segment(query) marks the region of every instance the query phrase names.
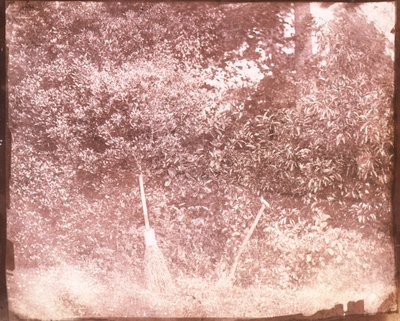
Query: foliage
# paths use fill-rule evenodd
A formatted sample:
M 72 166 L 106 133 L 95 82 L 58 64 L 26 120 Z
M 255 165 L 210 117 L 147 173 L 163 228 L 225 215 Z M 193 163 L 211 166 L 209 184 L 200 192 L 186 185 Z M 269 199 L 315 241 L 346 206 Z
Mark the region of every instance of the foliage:
M 16 212 L 25 207 L 34 209 L 54 225 L 54 234 L 64 235 L 67 228 L 75 227 L 92 235 L 97 243 L 106 238 L 97 234 L 95 226 L 102 226 L 101 220 L 112 220 L 112 225 L 121 223 L 116 217 L 128 217 L 125 211 L 106 199 L 118 200 L 117 188 L 123 193 L 134 186 L 139 169 L 150 177 L 147 188 L 169 186 L 173 180 L 184 177 L 183 184 L 196 180 L 199 184 L 210 179 L 214 184 L 220 180 L 218 173 L 221 140 L 225 140 L 223 131 L 226 126 L 234 127 L 235 111 L 251 108 L 241 103 L 244 93 L 250 97 L 257 93 L 257 83 L 264 78 L 261 67 L 277 71 L 287 62 L 286 55 L 281 55 L 282 62 L 265 54 L 277 45 L 276 41 L 262 42 L 256 40 L 272 34 L 284 44 L 282 22 L 285 6 L 263 5 L 253 23 L 248 22 L 242 33 L 235 33 L 236 40 L 228 42 L 231 49 L 221 45 L 222 39 L 226 38 L 226 25 L 232 17 L 252 10 L 252 4 L 223 6 L 219 9 L 212 7 L 198 15 L 189 14 L 192 5 L 138 4 L 133 5 L 45 3 L 29 4 L 17 3 L 9 6 L 10 85 L 11 124 L 14 136 L 13 147 L 14 196 Z M 261 33 L 260 18 L 271 17 L 270 28 Z M 114 214 L 103 218 L 94 213 L 107 213 L 111 207 Z M 94 19 L 94 12 L 102 14 L 102 20 Z M 167 25 L 164 19 L 166 15 L 174 18 Z M 169 32 L 180 35 L 178 40 L 169 36 Z M 151 30 L 145 26 L 150 20 L 153 24 Z M 239 61 L 233 53 L 241 50 Z M 254 79 L 252 71 L 257 71 L 259 77 Z M 226 57 L 221 51 L 232 53 Z M 31 56 L 39 58 L 33 62 Z
M 294 13 L 291 4 L 251 3 L 233 4 L 78 2 L 16 2 L 8 6 L 9 82 L 10 121 L 13 135 L 12 211 L 9 216 L 9 231 L 16 243 L 17 265 L 29 267 L 64 264 L 89 266 L 93 277 L 103 278 L 128 266 L 140 291 L 144 255 L 143 224 L 137 178 L 140 171 L 144 174 L 151 224 L 173 275 L 182 285 L 200 279 L 208 286 L 223 278 L 260 206 L 259 195 L 264 195 L 273 208 L 261 219 L 237 272 L 235 290 L 260 286 L 267 283 L 279 291 L 310 285 L 324 267 L 355 259 L 357 267 L 365 272 L 372 266 L 377 270 L 376 257 L 367 255 L 369 245 L 385 250 L 390 230 L 390 194 L 393 147 L 391 60 L 384 55 L 384 38 L 361 16 L 337 12 L 337 18 L 323 26 L 311 25 L 319 40 L 319 54 L 309 58 L 309 65 L 302 75 L 295 75 L 294 35 L 286 32 Z M 363 243 L 365 238 L 378 232 L 385 236 Z M 146 295 L 144 305 L 154 304 Z M 352 252 L 354 242 L 360 245 Z

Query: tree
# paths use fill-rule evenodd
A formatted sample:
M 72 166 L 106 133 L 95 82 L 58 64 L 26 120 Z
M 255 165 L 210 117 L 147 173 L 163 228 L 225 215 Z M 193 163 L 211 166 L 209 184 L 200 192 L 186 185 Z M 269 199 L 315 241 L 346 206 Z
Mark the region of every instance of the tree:
M 16 213 L 13 226 L 25 253 L 35 253 L 39 249 L 25 246 L 26 231 L 34 233 L 38 242 L 48 242 L 48 235 L 54 235 L 54 251 L 75 256 L 75 249 L 93 246 L 106 247 L 109 241 L 100 228 L 106 219 L 119 239 L 124 236 L 118 231 L 129 225 L 129 218 L 137 206 L 132 204 L 132 186 L 140 167 L 149 179 L 149 190 L 180 188 L 179 184 L 202 185 L 209 180 L 222 185 L 224 180 L 241 183 L 240 176 L 231 176 L 224 162 L 223 149 L 235 135 L 235 131 L 246 124 L 245 119 L 262 113 L 267 99 L 256 108 L 246 101 L 257 102 L 257 85 L 261 84 L 266 91 L 276 90 L 287 55 L 275 49 L 278 43 L 286 44 L 281 23 L 288 5 L 255 4 L 205 5 L 193 15 L 193 4 L 184 3 L 168 4 L 146 3 L 124 4 L 112 3 L 16 3 L 9 6 L 10 86 L 11 125 L 14 137 L 13 148 L 13 207 Z M 84 244 L 76 238 L 69 237 L 70 251 L 64 237 L 71 226 L 91 236 L 93 240 Z M 230 29 L 229 22 L 239 18 L 243 27 L 239 33 Z M 261 83 L 269 69 L 277 74 Z M 31 261 L 39 262 L 42 256 L 31 255 Z M 120 198 L 130 206 L 123 208 L 118 204 Z M 41 226 L 41 230 L 25 228 L 29 225 Z M 112 208 L 114 215 L 101 216 Z M 140 218 L 135 216 L 135 222 L 140 225 Z M 140 252 L 140 246 L 131 250 Z M 242 52 L 239 60 L 236 52 Z
M 307 60 L 312 54 L 312 39 L 311 35 L 312 27 L 312 18 L 310 8 L 310 3 L 306 2 L 295 2 L 294 5 L 294 27 L 296 35 L 295 36 L 295 55 L 296 73 L 300 78 L 301 73 L 304 72 L 304 68 L 307 66 Z
M 180 239 L 208 263 L 190 262 L 184 257 L 176 264 L 198 272 L 217 261 L 222 252 L 231 253 L 236 243 L 232 235 L 251 219 L 246 206 L 255 206 L 258 194 L 296 197 L 306 204 L 331 199 L 355 203 L 366 198 L 365 189 L 376 199 L 390 179 L 390 107 L 391 88 L 388 84 L 390 61 L 375 59 L 383 54 L 382 40 L 374 28 L 358 15 L 349 17 L 340 12 L 338 19 L 317 30 L 310 21 L 308 6 L 295 5 L 295 23 L 291 4 L 259 3 L 225 4 L 161 3 L 17 3 L 8 7 L 10 58 L 10 118 L 13 134 L 13 214 L 10 225 L 29 264 L 55 260 L 62 255 L 76 259 L 91 255 L 103 266 L 112 266 L 103 253 L 120 253 L 125 259 L 142 257 L 140 202 L 134 184 L 141 169 L 147 178 L 146 186 L 159 226 L 164 227 L 165 239 Z M 309 34 L 313 27 L 320 39 L 320 55 L 310 56 Z M 38 246 L 31 246 L 27 240 L 36 239 L 38 244 L 49 242 L 51 234 L 54 249 L 51 255 Z M 236 196 L 244 192 L 255 203 L 239 203 Z M 172 257 L 179 257 L 176 246 L 165 245 Z M 84 242 L 78 233 L 70 235 L 70 229 L 88 235 Z M 288 28 L 297 28 L 294 36 L 284 31 Z M 189 232 L 181 237 L 176 227 Z M 364 32 L 356 32 L 356 26 L 363 26 Z M 387 199 L 379 203 L 387 209 Z M 139 260 L 133 265 L 140 272 Z M 240 29 L 231 24 L 240 22 Z

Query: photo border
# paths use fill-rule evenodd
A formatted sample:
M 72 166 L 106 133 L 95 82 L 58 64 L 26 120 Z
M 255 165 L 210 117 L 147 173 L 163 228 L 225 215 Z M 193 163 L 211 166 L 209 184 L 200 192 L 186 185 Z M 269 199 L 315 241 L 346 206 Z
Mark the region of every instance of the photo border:
M 201 0 L 196 2 L 238 3 L 245 2 L 305 2 L 358 3 L 393 2 L 395 6 L 395 36 L 394 75 L 394 96 L 393 103 L 394 113 L 393 117 L 394 129 L 394 162 L 392 192 L 392 207 L 394 252 L 395 262 L 395 276 L 397 310 L 393 312 L 370 314 L 349 314 L 349 308 L 346 313 L 342 304 L 318 312 L 311 316 L 300 314 L 262 318 L 154 318 L 97 318 L 75 318 L 70 320 L 82 321 L 97 320 L 110 320 L 117 321 L 140 320 L 144 319 L 149 321 L 164 320 L 222 320 L 226 321 L 237 320 L 258 320 L 281 321 L 328 320 L 365 321 L 395 321 L 400 320 L 400 314 L 399 310 L 400 304 L 400 198 L 400 70 L 400 0 L 390 1 L 308 1 L 247 1 L 234 0 L 214 1 L 205 1 Z M 7 214 L 9 195 L 9 181 L 10 149 L 11 143 L 10 138 L 7 134 L 8 130 L 7 73 L 6 21 L 6 8 L 12 1 L 0 1 L 0 320 L 38 320 L 36 319 L 22 319 L 9 310 L 6 277 L 7 279 L 6 259 L 7 229 Z M 113 0 L 104 1 L 96 0 L 90 2 L 117 2 Z M 179 1 L 145 1 L 148 2 L 166 2 L 170 3 Z M 127 0 L 121 0 L 119 2 L 136 2 Z M 193 2 L 185 0 L 178 2 Z

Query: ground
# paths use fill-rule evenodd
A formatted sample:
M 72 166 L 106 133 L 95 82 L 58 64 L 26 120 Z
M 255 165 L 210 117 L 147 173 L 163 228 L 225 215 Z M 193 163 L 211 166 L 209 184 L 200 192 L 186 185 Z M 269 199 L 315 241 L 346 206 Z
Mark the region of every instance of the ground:
M 189 244 L 178 246 L 179 240 L 160 242 L 161 251 L 165 256 L 175 286 L 164 293 L 158 293 L 147 289 L 143 274 L 137 273 L 135 269 L 115 263 L 114 267 L 104 272 L 89 261 L 22 269 L 18 267 L 9 281 L 11 307 L 21 315 L 39 318 L 92 317 L 96 316 L 125 317 L 163 316 L 186 317 L 263 317 L 301 313 L 309 315 L 321 310 L 351 301 L 364 300 L 366 312 L 375 313 L 389 293 L 394 292 L 394 266 L 392 242 L 388 234 L 371 228 L 344 228 L 342 222 L 338 222 L 317 210 L 308 220 L 306 214 L 296 218 L 289 215 L 301 202 L 291 201 L 292 208 L 287 206 L 287 198 L 282 197 L 281 201 L 285 201 L 287 222 L 274 215 L 273 209 L 263 214 L 259 223 L 266 237 L 260 238 L 257 228 L 242 256 L 233 283 L 226 280 L 232 259 L 221 258 L 212 268 L 204 272 L 183 273 L 175 259 L 166 255 L 173 252 L 164 244 L 174 242 L 174 248 L 180 248 L 181 255 L 194 262 L 204 262 L 205 257 L 201 252 L 183 253 Z M 279 198 L 269 202 L 279 209 Z M 159 228 L 159 235 L 166 235 Z M 250 218 L 248 226 L 253 222 Z

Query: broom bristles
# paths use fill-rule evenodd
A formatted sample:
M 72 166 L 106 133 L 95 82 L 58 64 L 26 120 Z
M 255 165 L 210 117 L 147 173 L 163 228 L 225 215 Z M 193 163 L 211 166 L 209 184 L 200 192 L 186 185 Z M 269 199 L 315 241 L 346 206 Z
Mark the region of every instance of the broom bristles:
M 154 245 L 146 247 L 145 254 L 145 277 L 147 288 L 152 291 L 157 292 L 163 292 L 165 293 L 170 291 L 174 288 L 174 284 L 170 273 L 168 269 L 166 261 L 162 253 L 156 243 Z

